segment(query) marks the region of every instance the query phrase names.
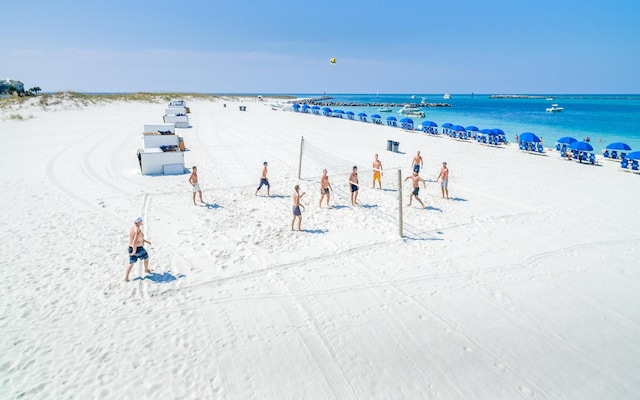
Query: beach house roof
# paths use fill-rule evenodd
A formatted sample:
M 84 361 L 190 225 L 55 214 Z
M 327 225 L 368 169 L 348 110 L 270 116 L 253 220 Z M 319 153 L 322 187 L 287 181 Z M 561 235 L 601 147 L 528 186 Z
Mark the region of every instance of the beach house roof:
M 0 80 L 0 93 L 5 92 L 10 86 L 14 86 L 17 90 L 19 92 L 24 92 L 24 85 L 22 82 L 14 80 L 10 80 L 9 78 L 4 78 L 6 79 Z

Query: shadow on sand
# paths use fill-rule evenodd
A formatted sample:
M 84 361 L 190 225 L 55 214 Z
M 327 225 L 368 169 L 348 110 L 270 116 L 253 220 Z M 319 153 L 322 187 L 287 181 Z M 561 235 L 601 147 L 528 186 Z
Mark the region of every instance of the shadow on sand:
M 185 278 L 187 276 L 182 274 L 174 275 L 169 272 L 165 272 L 161 274 L 156 272 L 152 272 L 142 277 L 138 277 L 133 279 L 134 281 L 139 280 L 144 280 L 148 279 L 155 283 L 167 283 L 175 281 L 181 278 Z

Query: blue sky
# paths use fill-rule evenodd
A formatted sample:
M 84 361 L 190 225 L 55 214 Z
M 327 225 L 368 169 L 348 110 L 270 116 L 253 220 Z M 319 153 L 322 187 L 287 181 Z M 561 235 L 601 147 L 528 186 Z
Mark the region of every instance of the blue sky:
M 640 0 L 525 0 L 311 1 L 307 0 L 151 1 L 0 0 L 3 51 L 0 60 L 0 77 L 21 80 L 26 87 L 39 86 L 45 91 L 71 90 L 85 92 L 176 91 L 218 93 L 518 93 L 640 93 Z M 338 63 L 330 65 L 329 58 L 336 57 Z

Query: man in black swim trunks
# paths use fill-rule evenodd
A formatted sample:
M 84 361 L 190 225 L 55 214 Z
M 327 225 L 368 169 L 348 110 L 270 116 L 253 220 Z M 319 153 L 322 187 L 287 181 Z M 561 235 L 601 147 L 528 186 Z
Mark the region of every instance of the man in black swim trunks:
M 298 231 L 301 231 L 301 222 L 302 218 L 301 211 L 301 207 L 304 208 L 300 203 L 301 198 L 305 195 L 305 192 L 299 193 L 300 188 L 299 185 L 295 185 L 294 189 L 293 200 L 293 206 L 292 210 L 293 212 L 293 218 L 291 224 L 291 230 L 294 231 L 294 224 L 297 217 L 298 221 Z
M 332 192 L 332 188 L 327 175 L 327 170 L 323 168 L 323 173 L 320 179 L 321 191 L 321 195 L 319 203 L 319 207 L 321 207 L 322 201 L 324 197 L 325 195 L 326 197 L 326 203 L 327 207 L 329 207 L 330 195 L 331 190 Z
M 409 202 L 408 206 L 411 206 L 413 197 L 415 197 L 418 202 L 422 205 L 422 208 L 425 208 L 425 206 L 419 197 L 419 182 L 422 181 L 423 185 L 423 186 L 426 190 L 426 184 L 425 180 L 421 177 L 419 176 L 417 171 L 413 171 L 413 175 L 405 178 L 405 181 L 409 179 L 411 179 L 412 180 L 413 190 L 409 198 Z

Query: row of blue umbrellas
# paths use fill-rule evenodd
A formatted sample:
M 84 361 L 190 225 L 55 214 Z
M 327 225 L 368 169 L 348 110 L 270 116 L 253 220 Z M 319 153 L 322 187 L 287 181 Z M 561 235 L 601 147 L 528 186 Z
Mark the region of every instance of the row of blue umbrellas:
M 558 138 L 557 143 L 567 145 L 567 149 L 582 151 L 593 151 L 591 144 L 585 141 L 579 141 L 572 137 L 563 137 L 559 139 Z M 615 142 L 606 146 L 606 150 L 620 150 L 627 151 L 632 150 L 630 146 L 624 143 L 620 142 Z M 640 160 L 640 151 L 635 151 L 628 154 L 625 158 Z

